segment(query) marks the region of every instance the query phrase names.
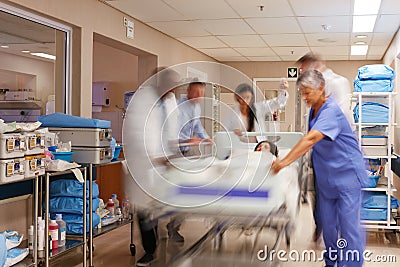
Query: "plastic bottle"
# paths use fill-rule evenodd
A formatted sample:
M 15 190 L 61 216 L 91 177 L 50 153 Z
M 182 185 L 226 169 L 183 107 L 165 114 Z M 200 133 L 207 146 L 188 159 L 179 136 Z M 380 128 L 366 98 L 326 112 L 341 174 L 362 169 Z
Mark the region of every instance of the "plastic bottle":
M 33 250 L 34 234 L 34 224 L 33 226 L 32 224 L 28 230 L 28 243 L 29 253 L 32 254 Z
M 109 199 L 107 203 L 107 207 L 106 207 L 109 212 L 110 217 L 111 216 L 115 215 L 115 204 L 112 199 Z
M 62 220 L 62 214 L 56 214 L 56 222 L 58 226 L 58 247 L 62 247 L 65 246 L 66 238 L 66 222 Z
M 44 232 L 45 226 L 45 221 L 40 217 L 38 217 L 38 231 L 37 235 L 38 245 L 38 251 L 42 251 L 44 250 L 45 230 Z
M 55 113 L 55 95 L 49 95 L 48 98 L 46 105 L 46 115 L 50 114 Z
M 117 194 L 113 193 L 111 197 L 115 205 L 115 212 L 119 207 L 120 209 L 119 200 L 117 198 Z
M 56 221 L 57 220 L 50 220 L 49 228 L 49 232 L 51 240 L 51 249 L 54 250 L 58 249 L 58 225 Z
M 123 219 L 130 219 L 131 206 L 130 203 L 129 199 L 125 197 L 122 203 L 122 209 Z

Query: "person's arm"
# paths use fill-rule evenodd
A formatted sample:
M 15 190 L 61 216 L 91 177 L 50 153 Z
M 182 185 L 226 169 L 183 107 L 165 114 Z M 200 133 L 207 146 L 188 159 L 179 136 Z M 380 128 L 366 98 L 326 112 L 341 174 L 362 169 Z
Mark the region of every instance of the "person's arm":
M 293 148 L 288 154 L 286 157 L 281 160 L 278 159 L 273 162 L 271 167 L 274 173 L 278 173 L 281 169 L 289 165 L 302 156 L 311 149 L 314 145 L 325 137 L 325 135 L 319 131 L 317 130 L 312 130 L 304 136 Z
M 278 96 L 272 99 L 262 101 L 257 103 L 256 108 L 260 108 L 264 116 L 267 114 L 271 113 L 272 114 L 275 110 L 283 108 L 287 103 L 288 97 L 289 99 L 289 94 L 287 90 L 282 89 L 278 89 Z
M 198 118 L 197 117 L 194 121 L 194 127 L 193 131 L 199 138 L 203 139 L 207 139 L 211 138 L 209 136 L 202 125 L 200 119 Z

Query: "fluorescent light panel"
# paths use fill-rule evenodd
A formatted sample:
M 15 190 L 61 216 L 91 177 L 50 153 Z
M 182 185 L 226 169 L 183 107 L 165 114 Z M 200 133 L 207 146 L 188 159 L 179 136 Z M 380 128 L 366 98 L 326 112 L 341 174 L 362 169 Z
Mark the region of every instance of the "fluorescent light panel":
M 32 55 L 40 57 L 49 59 L 54 60 L 56 59 L 56 56 L 44 53 L 29 53 Z
M 352 31 L 355 32 L 373 32 L 377 16 L 378 15 L 370 15 L 366 16 L 353 16 L 353 27 Z
M 381 2 L 381 0 L 355 0 L 354 7 L 354 11 L 353 15 L 373 15 L 378 14 L 380 8 Z
M 351 55 L 366 55 L 368 50 L 368 45 L 352 45 L 351 48 Z

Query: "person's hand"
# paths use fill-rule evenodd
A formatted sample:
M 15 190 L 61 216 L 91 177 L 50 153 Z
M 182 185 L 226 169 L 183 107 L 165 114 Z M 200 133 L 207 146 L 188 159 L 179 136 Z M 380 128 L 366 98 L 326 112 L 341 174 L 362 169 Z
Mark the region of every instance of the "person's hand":
M 272 162 L 271 169 L 273 173 L 273 174 L 277 174 L 281 169 L 285 167 L 285 166 L 282 162 L 281 160 L 277 159 L 276 160 Z
M 210 138 L 205 138 L 207 139 L 202 139 L 201 143 L 206 143 L 206 145 L 210 145 L 214 144 L 214 140 Z
M 191 146 L 196 146 L 200 144 L 204 139 L 198 138 L 191 138 L 186 141 L 191 144 L 189 145 Z
M 242 136 L 242 131 L 239 129 L 234 129 L 233 132 L 238 136 Z

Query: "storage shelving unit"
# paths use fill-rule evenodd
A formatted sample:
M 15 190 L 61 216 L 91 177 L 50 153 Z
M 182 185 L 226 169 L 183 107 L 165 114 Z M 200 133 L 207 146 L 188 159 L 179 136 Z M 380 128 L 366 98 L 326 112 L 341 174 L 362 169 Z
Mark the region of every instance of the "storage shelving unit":
M 70 239 L 67 237 L 65 248 L 55 251 L 50 251 L 49 246 L 49 242 L 48 238 L 45 238 L 44 259 L 45 263 L 45 267 L 48 267 L 50 259 L 61 255 L 66 253 L 79 246 L 83 246 L 83 257 L 82 261 L 83 267 L 87 267 L 87 262 L 86 260 L 87 256 L 86 245 L 88 244 L 87 239 L 87 235 L 83 235 L 81 240 Z M 47 172 L 45 176 L 45 211 L 44 215 L 45 221 L 45 237 L 49 236 L 49 227 L 48 229 L 49 221 L 49 202 L 50 194 L 49 190 L 50 180 L 53 177 L 67 175 L 72 174 L 71 169 L 66 171 L 58 172 Z M 78 169 L 83 173 L 83 180 L 84 178 L 83 186 L 84 190 L 83 190 L 83 214 L 86 214 L 86 188 L 87 172 L 86 167 L 82 167 Z M 86 226 L 87 225 L 86 216 L 83 216 L 83 229 L 87 229 Z
M 397 226 L 395 221 L 393 218 L 393 213 L 391 207 L 391 197 L 396 190 L 393 185 L 393 174 L 391 170 L 392 147 L 393 141 L 394 116 L 393 102 L 395 93 L 389 92 L 355 92 L 353 95 L 353 100 L 358 103 L 359 113 L 359 117 L 356 126 L 361 147 L 363 150 L 362 141 L 362 131 L 364 127 L 375 126 L 381 126 L 386 127 L 387 145 L 377 146 L 376 147 L 386 151 L 384 154 L 376 155 L 371 154 L 365 155 L 365 158 L 372 159 L 378 159 L 382 161 L 386 161 L 385 166 L 386 172 L 385 170 L 386 177 L 381 177 L 380 180 L 386 180 L 384 184 L 380 184 L 375 188 L 363 188 L 363 191 L 381 192 L 385 192 L 387 197 L 387 216 L 386 220 L 362 220 L 362 223 L 365 228 L 386 229 L 393 230 L 400 230 L 400 226 Z M 376 122 L 378 123 L 363 123 L 362 104 L 366 102 L 376 102 L 384 104 L 388 106 L 388 122 L 384 123 Z

